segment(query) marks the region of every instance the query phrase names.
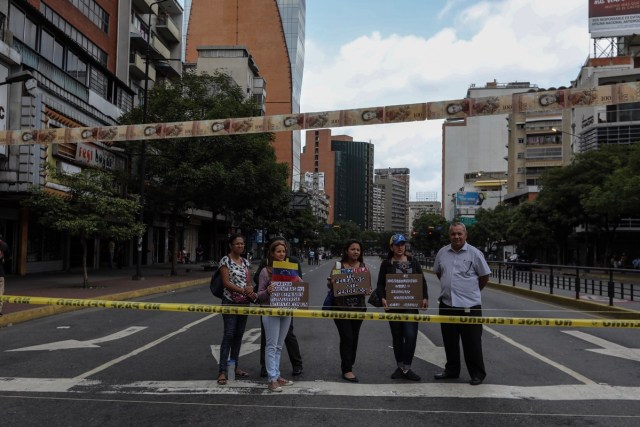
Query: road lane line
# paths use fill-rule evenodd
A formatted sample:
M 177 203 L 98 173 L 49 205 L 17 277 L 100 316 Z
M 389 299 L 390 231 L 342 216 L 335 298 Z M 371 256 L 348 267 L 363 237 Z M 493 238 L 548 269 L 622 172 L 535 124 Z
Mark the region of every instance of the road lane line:
M 485 325 L 484 329 L 488 332 L 521 350 L 535 358 L 556 368 L 586 385 L 596 385 L 597 383 L 565 366 L 558 363 L 538 353 L 532 349 L 521 344 Z
M 173 337 L 181 333 L 185 332 L 190 328 L 217 316 L 217 314 L 212 314 L 189 324 L 144 346 L 140 347 L 125 355 L 121 356 L 106 363 L 91 370 L 72 378 L 75 380 L 88 378 L 90 376 L 107 369 L 123 361 L 139 354 Z
M 426 383 L 348 384 L 344 382 L 304 381 L 296 381 L 293 386 L 284 388 L 280 395 L 307 397 L 327 396 L 401 398 L 448 398 L 528 400 L 543 401 L 640 401 L 640 387 L 614 386 L 603 384 L 586 385 L 580 384 L 564 384 L 541 386 L 519 386 L 492 384 L 485 383 L 476 387 L 469 386 L 466 382 L 448 383 Z M 40 392 L 130 396 L 193 396 L 274 395 L 266 389 L 266 382 L 244 381 L 231 381 L 225 386 L 216 385 L 215 380 L 167 381 L 139 381 L 122 384 L 112 384 L 94 380 L 79 380 L 64 378 L 6 378 L 0 378 L 0 393 L 15 392 Z
M 639 362 L 640 362 L 640 348 L 629 348 L 600 338 L 580 331 L 562 331 L 565 333 L 603 348 L 596 349 L 585 349 L 588 351 L 613 357 L 617 357 Z
M 261 404 L 257 402 L 250 404 L 238 404 L 232 403 L 158 401 L 92 398 L 57 397 L 45 396 L 0 395 L 4 399 L 79 402 L 91 402 L 127 404 L 181 406 L 225 408 L 236 408 L 254 411 L 258 409 L 277 409 L 290 410 L 299 414 L 303 411 L 356 412 L 364 413 L 369 412 L 389 415 L 406 413 L 419 414 L 441 414 L 485 416 L 509 416 L 561 418 L 593 419 L 620 420 L 627 420 L 640 419 L 640 415 L 613 414 L 607 413 L 565 413 L 494 411 L 435 410 L 417 409 L 378 408 L 365 407 L 367 408 L 325 406 Z

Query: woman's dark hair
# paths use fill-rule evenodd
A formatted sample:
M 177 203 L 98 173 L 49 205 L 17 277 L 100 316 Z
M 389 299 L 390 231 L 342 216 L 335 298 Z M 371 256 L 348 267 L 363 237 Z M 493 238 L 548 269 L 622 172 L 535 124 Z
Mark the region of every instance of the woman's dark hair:
M 237 238 L 241 238 L 245 243 L 246 241 L 243 235 L 239 233 L 234 233 L 230 235 L 228 241 L 228 247 L 230 248 L 233 244 L 233 243 Z
M 360 255 L 358 259 L 359 263 L 363 263 L 363 246 L 361 242 L 359 240 L 355 239 L 350 239 L 348 240 L 347 240 L 343 248 L 341 263 L 343 263 L 349 260 L 348 251 L 349 247 L 354 243 L 359 245 L 360 249 Z

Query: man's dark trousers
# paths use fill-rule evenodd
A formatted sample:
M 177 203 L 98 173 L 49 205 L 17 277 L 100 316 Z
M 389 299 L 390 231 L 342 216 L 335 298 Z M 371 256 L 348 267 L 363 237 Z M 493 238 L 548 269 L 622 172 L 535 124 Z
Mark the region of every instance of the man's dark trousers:
M 462 341 L 465 362 L 471 378 L 485 379 L 486 373 L 483 358 L 481 337 L 483 329 L 482 324 L 471 324 L 441 323 L 441 329 L 447 362 L 445 366 L 445 371 L 455 376 L 459 375 L 461 367 L 460 362 L 460 341 Z M 481 305 L 472 307 L 468 313 L 464 308 L 451 307 L 441 302 L 439 308 L 439 314 L 443 316 L 451 316 L 482 317 Z

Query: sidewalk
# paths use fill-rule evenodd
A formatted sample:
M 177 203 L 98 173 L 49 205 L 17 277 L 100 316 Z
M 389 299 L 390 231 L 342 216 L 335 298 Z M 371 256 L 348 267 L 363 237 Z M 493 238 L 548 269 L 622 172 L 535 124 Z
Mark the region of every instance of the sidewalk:
M 6 276 L 5 281 L 5 295 L 68 298 L 119 300 L 132 299 L 147 295 L 165 292 L 186 287 L 208 285 L 213 272 L 205 270 L 198 264 L 181 264 L 176 267 L 177 276 L 170 276 L 171 267 L 168 263 L 148 266 L 143 266 L 142 271 L 145 280 L 132 280 L 136 270 L 134 266 L 121 269 L 101 269 L 88 271 L 89 287 L 82 287 L 82 269 L 73 269 L 72 273 L 62 272 L 52 272 L 31 274 L 26 276 Z M 4 303 L 0 320 L 0 327 L 75 309 L 74 307 Z

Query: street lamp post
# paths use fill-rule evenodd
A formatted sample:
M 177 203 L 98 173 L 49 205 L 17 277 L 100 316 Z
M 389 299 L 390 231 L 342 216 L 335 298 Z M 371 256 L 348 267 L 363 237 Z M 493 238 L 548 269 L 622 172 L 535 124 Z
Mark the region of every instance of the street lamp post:
M 151 47 L 151 20 L 153 12 L 153 6 L 164 2 L 168 0 L 160 0 L 154 2 L 149 5 L 150 10 L 148 19 L 147 32 L 148 30 L 145 58 L 145 75 L 143 105 L 143 113 L 142 122 L 147 124 L 148 116 L 148 92 L 149 70 Z M 145 203 L 144 199 L 145 187 L 146 161 L 146 140 L 141 141 L 140 165 L 139 163 L 140 185 L 139 192 L 141 205 L 139 215 L 139 222 L 144 223 L 144 209 Z M 138 239 L 137 246 L 136 273 L 132 278 L 134 280 L 144 280 L 142 273 L 142 260 L 143 238 L 144 234 L 141 234 Z

